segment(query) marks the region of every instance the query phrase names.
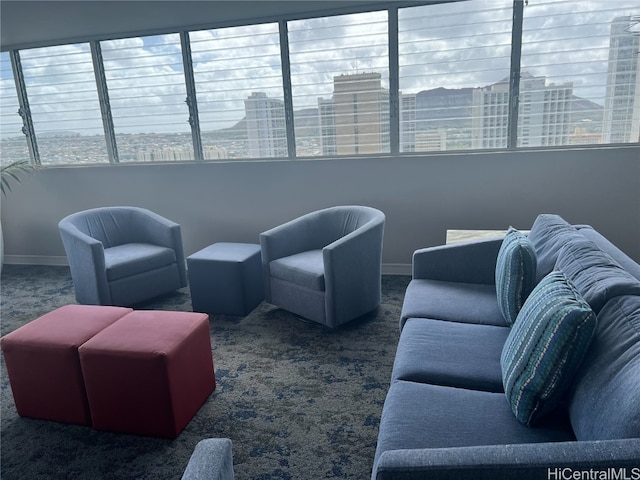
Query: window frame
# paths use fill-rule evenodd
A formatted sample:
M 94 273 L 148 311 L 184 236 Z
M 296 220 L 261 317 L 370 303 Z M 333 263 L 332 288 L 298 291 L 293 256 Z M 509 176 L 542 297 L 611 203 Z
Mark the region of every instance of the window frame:
M 213 23 L 192 28 L 160 30 L 137 35 L 133 33 L 89 40 L 99 98 L 109 163 L 119 163 L 115 132 L 99 41 L 130 38 L 142 35 L 179 34 L 187 95 L 185 100 L 189 110 L 189 120 L 195 161 L 204 161 L 203 150 L 195 90 L 195 83 L 189 33 L 200 30 L 253 25 L 265 23 L 278 23 L 280 51 L 288 160 L 305 159 L 343 159 L 353 157 L 335 154 L 306 157 L 297 154 L 296 146 L 289 47 L 288 22 L 292 21 L 370 12 L 386 11 L 388 24 L 389 112 L 389 152 L 360 154 L 356 156 L 380 157 L 439 154 L 436 152 L 422 152 L 402 151 L 400 122 L 401 113 L 398 35 L 398 12 L 402 8 L 468 1 L 464 0 L 453 0 L 423 1 L 392 1 L 350 7 L 332 8 L 301 14 L 285 15 L 257 20 Z M 511 57 L 509 81 L 509 98 L 507 122 L 507 147 L 477 148 L 458 150 L 454 152 L 485 152 L 542 148 L 558 150 L 565 148 L 605 148 L 614 145 L 634 145 L 638 142 L 531 147 L 524 145 L 518 146 L 518 126 L 523 25 L 523 11 L 526 0 L 513 0 L 512 8 Z M 20 107 L 31 162 L 37 165 L 41 164 L 37 138 L 34 129 L 20 59 L 20 47 L 9 50 Z M 243 158 L 231 160 L 244 162 L 265 159 Z M 60 45 L 71 44 L 78 42 L 61 42 Z M 83 164 L 66 164 L 59 165 L 83 166 Z M 164 162 L 149 162 L 155 164 Z

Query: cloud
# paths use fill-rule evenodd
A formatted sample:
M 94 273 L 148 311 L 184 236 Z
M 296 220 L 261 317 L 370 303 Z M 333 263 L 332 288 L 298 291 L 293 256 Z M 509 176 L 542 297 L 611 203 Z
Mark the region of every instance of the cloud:
M 244 117 L 244 100 L 255 91 L 263 92 L 274 98 L 283 98 L 282 73 L 280 54 L 278 24 L 273 23 L 253 26 L 228 28 L 195 32 L 190 34 L 191 48 L 201 129 L 206 130 L 213 130 L 232 126 Z
M 388 38 L 387 11 L 292 21 L 288 23 L 290 56 L 294 109 L 316 107 L 318 97 L 330 98 L 333 92 L 333 78 L 338 75 L 362 72 L 377 72 L 382 74 L 384 86 L 388 88 Z
M 474 0 L 474 1 L 399 8 L 400 89 L 406 94 L 439 87 L 455 88 L 484 86 L 501 80 L 509 74 L 512 6 L 512 0 Z M 563 2 L 547 0 L 535 0 L 524 8 L 522 70 L 556 83 L 573 83 L 575 93 L 603 104 L 605 92 L 611 19 L 620 15 L 640 15 L 636 0 Z M 284 99 L 278 23 L 260 24 L 189 32 L 201 125 L 204 131 L 232 126 L 244 116 L 244 100 L 253 92 L 263 92 L 274 98 Z M 101 41 L 111 107 L 118 133 L 149 132 L 189 132 L 188 115 L 180 39 L 178 34 Z M 389 87 L 387 12 L 382 11 L 288 21 L 290 60 L 294 108 L 316 107 L 318 97 L 330 98 L 333 92 L 333 77 L 340 74 L 373 71 L 381 73 L 384 87 Z M 40 130 L 75 130 L 85 133 L 103 133 L 89 45 L 85 43 L 20 51 L 34 121 Z M 5 71 L 0 78 L 0 87 L 12 97 L 10 71 Z
M 77 131 L 88 134 L 101 133 L 102 123 L 89 46 L 88 44 L 78 44 L 23 50 L 20 54 L 31 113 L 37 134 L 48 134 L 61 131 Z

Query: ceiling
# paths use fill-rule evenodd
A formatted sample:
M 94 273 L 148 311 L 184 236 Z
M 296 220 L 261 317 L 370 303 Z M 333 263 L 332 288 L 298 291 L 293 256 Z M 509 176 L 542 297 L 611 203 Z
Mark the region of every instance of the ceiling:
M 366 9 L 377 4 L 389 4 L 387 0 L 278 1 L 265 0 L 247 1 L 230 1 L 157 0 L 151 1 L 123 0 L 99 1 L 67 0 L 1 0 L 0 5 L 0 47 L 4 51 L 16 48 L 23 48 L 134 35 L 161 33 L 183 29 L 192 29 L 222 25 L 235 22 L 246 22 L 298 17 L 329 9 L 336 12 L 357 9 Z M 403 5 L 429 2 L 401 1 L 393 4 Z

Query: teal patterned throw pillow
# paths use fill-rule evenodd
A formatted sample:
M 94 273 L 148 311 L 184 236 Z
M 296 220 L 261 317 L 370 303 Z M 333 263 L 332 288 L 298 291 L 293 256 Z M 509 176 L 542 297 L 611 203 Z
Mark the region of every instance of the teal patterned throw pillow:
M 503 241 L 497 257 L 495 279 L 498 305 L 508 325 L 513 325 L 522 306 L 535 285 L 537 260 L 535 250 L 532 244 L 526 236 L 515 228 L 510 227 Z
M 536 421 L 555 408 L 572 382 L 592 338 L 596 325 L 596 315 L 561 271 L 553 271 L 541 280 L 525 302 L 505 342 L 501 356 L 502 377 L 505 393 L 516 418 L 525 425 L 532 426 Z

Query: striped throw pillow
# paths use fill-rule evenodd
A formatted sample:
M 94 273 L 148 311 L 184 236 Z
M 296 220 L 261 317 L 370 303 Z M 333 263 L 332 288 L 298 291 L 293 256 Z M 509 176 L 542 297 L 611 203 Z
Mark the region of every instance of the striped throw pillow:
M 505 342 L 501 356 L 503 385 L 507 398 L 516 417 L 521 423 L 530 426 L 556 407 L 571 384 L 592 338 L 596 325 L 596 317 L 592 310 L 561 271 L 553 271 L 541 280 L 524 304 Z
M 498 305 L 508 325 L 513 325 L 522 306 L 535 285 L 536 281 L 536 270 L 537 262 L 535 249 L 527 236 L 510 226 L 498 253 L 495 272 L 495 280 Z

